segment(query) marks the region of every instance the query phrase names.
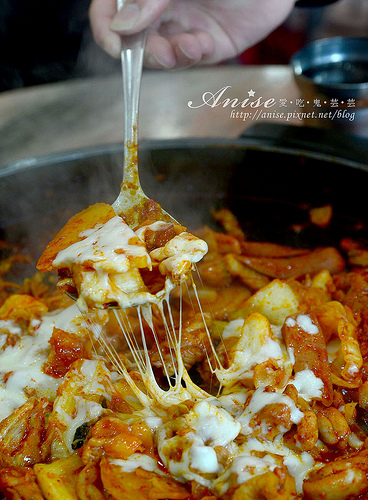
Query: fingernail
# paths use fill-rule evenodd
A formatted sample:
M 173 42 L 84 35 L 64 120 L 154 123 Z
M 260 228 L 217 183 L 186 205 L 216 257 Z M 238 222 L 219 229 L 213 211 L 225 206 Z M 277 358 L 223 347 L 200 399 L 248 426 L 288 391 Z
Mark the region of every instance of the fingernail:
M 125 31 L 133 28 L 140 14 L 140 10 L 139 6 L 135 3 L 125 3 L 122 8 L 118 12 L 113 19 L 110 24 L 110 29 L 114 31 Z
M 114 34 L 114 36 L 110 36 L 105 38 L 103 45 L 103 49 L 111 56 L 115 58 L 119 58 L 121 53 L 121 39 L 118 34 Z
M 175 61 L 171 59 L 164 60 L 164 59 L 151 54 L 146 54 L 146 65 L 149 67 L 153 68 L 157 68 L 172 69 L 175 65 Z
M 185 50 L 181 43 L 179 43 L 177 47 L 178 51 L 182 53 L 188 60 L 194 60 L 194 57 Z

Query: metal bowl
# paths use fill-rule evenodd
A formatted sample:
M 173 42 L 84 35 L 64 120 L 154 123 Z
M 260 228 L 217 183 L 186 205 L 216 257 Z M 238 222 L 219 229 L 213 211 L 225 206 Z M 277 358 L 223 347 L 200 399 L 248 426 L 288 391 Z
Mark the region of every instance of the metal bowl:
M 368 101 L 368 38 L 333 37 L 316 40 L 297 52 L 290 60 L 297 83 L 303 90 L 307 89 L 312 93 L 340 99 L 354 99 L 358 101 Z
M 306 125 L 335 129 L 368 137 L 368 38 L 356 38 L 334 37 L 317 40 L 307 45 L 293 56 L 290 61 L 296 82 L 300 90 L 306 113 L 304 121 Z
M 260 122 L 247 130 L 243 137 L 228 139 L 206 138 L 185 138 L 172 140 L 142 141 L 139 154 L 140 176 L 143 189 L 177 219 L 191 230 L 206 226 L 219 230 L 212 216 L 213 210 L 225 205 L 235 214 L 249 239 L 306 247 L 337 246 L 343 236 L 368 241 L 368 214 L 366 208 L 366 188 L 368 180 L 368 139 L 330 131 L 282 124 Z M 36 262 L 47 244 L 71 216 L 95 202 L 112 203 L 117 196 L 121 179 L 123 144 L 116 144 L 63 153 L 16 162 L 0 170 L 0 239 L 23 250 L 29 258 L 29 263 L 19 262 L 13 269 L 14 274 L 6 276 L 9 281 L 23 282 L 24 277 L 34 276 Z M 327 229 L 309 224 L 309 208 L 332 204 L 335 216 Z M 304 230 L 295 230 L 295 225 L 300 226 Z

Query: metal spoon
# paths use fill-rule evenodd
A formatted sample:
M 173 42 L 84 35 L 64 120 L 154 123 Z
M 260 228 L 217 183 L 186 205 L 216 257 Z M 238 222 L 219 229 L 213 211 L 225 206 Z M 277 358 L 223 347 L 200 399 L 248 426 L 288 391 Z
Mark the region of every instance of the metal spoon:
M 146 35 L 145 31 L 122 39 L 123 48 L 121 52 L 123 87 L 124 119 L 124 173 L 119 195 L 112 206 L 117 214 L 121 215 L 129 226 L 136 227 L 144 219 L 148 218 L 147 214 L 156 220 L 163 220 L 177 224 L 176 220 L 163 210 L 159 204 L 146 196 L 140 184 L 138 168 L 138 116 L 141 81 Z
M 127 224 L 133 228 L 137 227 L 142 221 L 147 218 L 180 224 L 172 217 L 156 202 L 146 196 L 140 184 L 138 166 L 138 115 L 139 101 L 146 32 L 122 38 L 123 48 L 121 52 L 123 87 L 124 121 L 124 173 L 119 195 L 112 206 L 117 214 L 122 216 Z M 64 292 L 74 300 L 78 300 L 78 293 L 73 284 L 69 284 L 69 280 L 65 280 Z M 116 302 L 110 302 L 104 306 L 110 309 L 119 307 Z

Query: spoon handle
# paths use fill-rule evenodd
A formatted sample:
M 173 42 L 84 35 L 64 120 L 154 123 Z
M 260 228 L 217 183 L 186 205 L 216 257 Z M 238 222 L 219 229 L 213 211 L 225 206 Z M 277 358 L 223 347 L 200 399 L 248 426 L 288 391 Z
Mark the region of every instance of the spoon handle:
M 124 118 L 124 172 L 123 183 L 127 180 L 138 182 L 138 165 L 137 160 L 138 138 L 138 113 L 142 71 L 146 35 L 145 31 L 131 36 L 122 37 L 122 47 L 121 56 L 122 68 L 123 90 Z

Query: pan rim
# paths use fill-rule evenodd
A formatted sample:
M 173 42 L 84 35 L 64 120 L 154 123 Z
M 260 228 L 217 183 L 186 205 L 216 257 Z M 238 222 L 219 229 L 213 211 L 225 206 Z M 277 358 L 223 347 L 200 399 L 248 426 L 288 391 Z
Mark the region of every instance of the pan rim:
M 256 129 L 254 134 L 249 130 L 242 136 L 234 138 L 212 137 L 185 137 L 170 139 L 141 139 L 139 149 L 144 151 L 204 148 L 221 149 L 255 150 L 306 157 L 312 159 L 321 160 L 363 170 L 368 170 L 368 142 L 365 138 L 341 133 L 336 141 L 336 130 L 331 136 L 335 136 L 332 145 L 327 141 L 316 143 L 300 135 L 296 137 L 292 133 L 288 144 L 288 131 L 300 128 L 305 132 L 309 127 L 284 126 L 271 124 L 276 131 L 273 136 L 265 135 L 259 135 Z M 85 158 L 100 157 L 112 154 L 123 153 L 123 142 L 84 147 L 26 158 L 10 162 L 0 168 L 0 179 L 29 170 L 68 162 Z M 311 128 L 312 136 L 316 133 L 321 134 L 321 130 Z M 347 141 L 340 143 L 339 139 L 346 137 Z M 340 146 L 336 150 L 336 144 Z

